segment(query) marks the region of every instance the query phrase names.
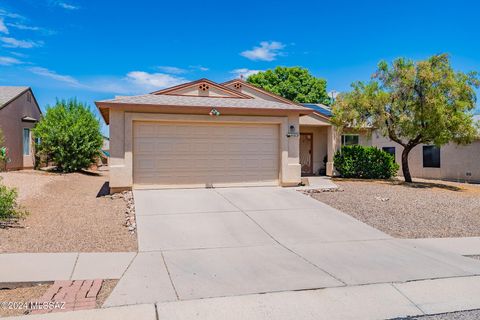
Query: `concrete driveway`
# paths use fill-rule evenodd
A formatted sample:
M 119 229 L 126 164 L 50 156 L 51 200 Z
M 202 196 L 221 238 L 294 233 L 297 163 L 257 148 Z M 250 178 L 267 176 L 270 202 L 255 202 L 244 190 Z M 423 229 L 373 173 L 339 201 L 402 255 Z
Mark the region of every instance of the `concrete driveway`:
M 138 229 L 139 253 L 127 270 L 105 305 L 111 306 L 229 296 L 388 282 L 403 282 L 413 280 L 463 276 L 480 274 L 480 262 L 446 252 L 414 247 L 412 243 L 395 239 L 293 189 L 256 187 L 246 188 L 163 190 L 134 190 Z

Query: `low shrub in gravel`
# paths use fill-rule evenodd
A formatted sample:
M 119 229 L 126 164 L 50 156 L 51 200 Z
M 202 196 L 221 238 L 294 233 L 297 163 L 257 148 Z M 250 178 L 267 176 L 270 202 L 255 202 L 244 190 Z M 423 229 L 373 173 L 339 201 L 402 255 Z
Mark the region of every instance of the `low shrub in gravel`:
M 20 218 L 26 215 L 25 211 L 21 210 L 17 202 L 17 198 L 18 194 L 16 189 L 12 188 L 8 188 L 8 187 L 0 183 L 0 221 L 5 221 L 7 220 Z
M 336 169 L 342 177 L 349 178 L 378 179 L 388 179 L 396 175 L 397 171 L 399 170 L 399 166 L 392 155 L 375 147 L 368 147 L 356 145 L 351 146 L 344 146 L 335 154 L 334 161 L 334 165 Z

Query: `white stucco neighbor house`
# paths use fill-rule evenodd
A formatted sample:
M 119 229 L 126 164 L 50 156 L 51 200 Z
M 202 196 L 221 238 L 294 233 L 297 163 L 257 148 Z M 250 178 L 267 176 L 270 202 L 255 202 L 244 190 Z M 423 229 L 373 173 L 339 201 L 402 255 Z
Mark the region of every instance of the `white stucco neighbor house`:
M 398 163 L 402 147 L 372 132 L 341 134 L 330 122 L 330 110 L 325 106 L 317 104 L 299 104 L 265 91 L 239 79 L 219 84 L 205 78 L 140 96 L 126 96 L 95 102 L 110 130 L 110 187 L 112 192 L 134 188 L 210 187 L 233 186 L 294 186 L 299 184 L 303 176 L 323 174 L 334 175 L 333 158 L 335 153 L 342 145 L 357 144 L 377 146 L 395 155 Z M 447 179 L 480 180 L 480 140 L 468 146 L 449 145 L 439 149 L 432 146 L 418 146 L 413 150 L 410 162 L 412 175 L 416 177 Z

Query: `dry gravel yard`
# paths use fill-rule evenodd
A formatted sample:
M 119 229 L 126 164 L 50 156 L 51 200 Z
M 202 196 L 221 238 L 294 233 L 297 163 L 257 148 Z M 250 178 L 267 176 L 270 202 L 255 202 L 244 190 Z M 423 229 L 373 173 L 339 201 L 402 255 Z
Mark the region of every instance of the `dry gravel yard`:
M 480 310 L 472 310 L 470 311 L 464 311 L 451 313 L 434 315 L 417 317 L 412 318 L 398 319 L 401 320 L 476 320 L 480 319 Z
M 25 220 L 21 221 L 21 228 L 0 228 L 0 253 L 15 252 L 80 252 L 133 251 L 137 250 L 136 234 L 131 234 L 124 225 L 126 203 L 122 198 L 96 197 L 98 193 L 108 178 L 108 172 L 101 172 L 97 175 L 80 173 L 66 174 L 49 173 L 31 170 L 14 172 L 0 173 L 5 185 L 17 187 L 19 192 L 19 202 L 30 214 Z
M 395 237 L 404 238 L 455 237 L 480 236 L 480 186 L 459 183 L 427 181 L 423 180 L 417 183 L 408 184 L 398 181 L 370 181 L 335 179 L 335 183 L 344 191 L 316 193 L 311 196 Z

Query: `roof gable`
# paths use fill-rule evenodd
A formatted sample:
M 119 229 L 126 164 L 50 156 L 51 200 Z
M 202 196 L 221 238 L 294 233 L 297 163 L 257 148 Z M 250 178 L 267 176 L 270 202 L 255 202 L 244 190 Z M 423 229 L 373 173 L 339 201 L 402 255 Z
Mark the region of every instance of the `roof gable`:
M 260 96 L 256 96 L 262 100 L 262 95 L 264 95 L 263 99 L 285 103 L 301 105 L 302 104 L 297 103 L 278 95 L 265 90 L 247 82 L 241 79 L 235 79 L 222 83 L 223 87 L 224 86 L 245 94 L 250 94 L 242 91 L 248 90 L 252 90 L 260 94 Z
M 15 86 L 0 86 L 0 109 L 1 109 L 30 89 L 29 87 Z
M 253 98 L 235 90 L 222 85 L 216 83 L 210 80 L 204 78 L 196 81 L 186 83 L 176 86 L 156 91 L 150 94 L 157 95 L 166 95 L 189 96 L 195 96 L 215 98 L 228 98 L 251 99 Z

